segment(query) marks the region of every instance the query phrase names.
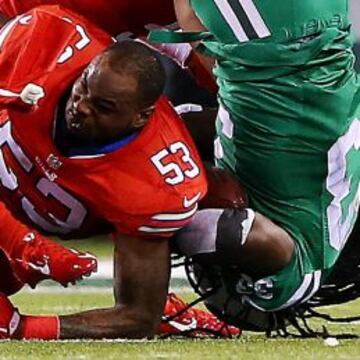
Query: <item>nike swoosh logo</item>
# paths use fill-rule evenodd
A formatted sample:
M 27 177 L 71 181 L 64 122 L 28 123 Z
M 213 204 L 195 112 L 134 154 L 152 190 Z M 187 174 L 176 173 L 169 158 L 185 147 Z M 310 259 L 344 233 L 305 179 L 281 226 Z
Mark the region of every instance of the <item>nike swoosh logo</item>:
M 173 320 L 168 322 L 173 327 L 181 332 L 190 331 L 196 329 L 197 325 L 197 320 L 193 318 L 190 324 L 183 324 L 179 322 Z
M 51 272 L 47 261 L 45 261 L 45 264 L 41 266 L 33 264 L 34 263 L 29 263 L 29 267 L 30 267 L 35 270 L 38 271 L 43 274 L 49 276 Z
M 31 232 L 29 233 L 28 233 L 24 236 L 23 241 L 28 242 L 30 242 L 34 240 L 36 236 L 35 235 L 35 234 Z
M 192 206 L 196 203 L 197 203 L 200 198 L 202 193 L 200 192 L 193 197 L 189 199 L 185 195 L 183 202 L 183 206 L 186 208 L 188 208 Z

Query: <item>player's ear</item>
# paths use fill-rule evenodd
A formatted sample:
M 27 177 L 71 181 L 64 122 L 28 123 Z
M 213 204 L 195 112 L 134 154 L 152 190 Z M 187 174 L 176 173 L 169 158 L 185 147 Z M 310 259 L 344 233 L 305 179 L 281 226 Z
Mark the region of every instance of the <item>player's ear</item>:
M 135 129 L 136 128 L 140 128 L 144 126 L 150 117 L 153 113 L 155 109 L 155 105 L 153 105 L 139 112 L 138 116 L 134 124 Z

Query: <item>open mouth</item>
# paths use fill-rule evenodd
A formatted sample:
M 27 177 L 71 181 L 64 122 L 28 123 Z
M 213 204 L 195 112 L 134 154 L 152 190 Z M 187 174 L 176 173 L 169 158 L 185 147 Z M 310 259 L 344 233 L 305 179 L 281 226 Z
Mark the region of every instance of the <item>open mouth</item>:
M 75 121 L 71 121 L 70 124 L 70 128 L 75 129 L 79 129 L 81 128 L 81 124 L 79 122 Z
M 83 124 L 83 123 L 78 116 L 75 116 L 73 111 L 72 110 L 68 110 L 66 116 L 67 114 L 66 119 L 68 128 L 72 130 L 77 130 L 82 128 Z

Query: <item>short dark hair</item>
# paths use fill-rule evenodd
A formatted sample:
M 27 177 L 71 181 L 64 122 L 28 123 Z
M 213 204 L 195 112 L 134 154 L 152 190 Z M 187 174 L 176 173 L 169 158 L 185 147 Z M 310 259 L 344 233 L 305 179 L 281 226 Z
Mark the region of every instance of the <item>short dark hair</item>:
M 125 40 L 123 41 L 114 43 L 107 48 L 103 53 L 108 55 L 109 65 L 114 72 L 121 74 L 132 75 L 137 80 L 138 86 L 138 94 L 137 103 L 140 109 L 144 109 L 154 104 L 163 92 L 165 84 L 165 71 L 160 61 L 156 56 L 155 51 L 146 45 L 138 41 L 130 40 Z

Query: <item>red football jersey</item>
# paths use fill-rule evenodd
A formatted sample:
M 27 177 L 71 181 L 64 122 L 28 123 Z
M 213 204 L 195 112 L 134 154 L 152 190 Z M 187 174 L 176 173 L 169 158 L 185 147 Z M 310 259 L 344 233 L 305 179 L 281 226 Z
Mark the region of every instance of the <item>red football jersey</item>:
M 53 138 L 54 122 L 57 106 L 62 95 L 68 90 L 90 60 L 111 42 L 111 38 L 79 16 L 56 6 L 43 6 L 19 17 L 7 26 L 0 35 L 0 148 L 0 197 L 14 214 L 46 232 L 74 236 L 90 235 L 109 222 L 120 232 L 126 234 L 153 236 L 170 236 L 175 231 L 188 223 L 197 209 L 197 204 L 207 191 L 205 174 L 197 151 L 183 123 L 166 99 L 162 98 L 157 102 L 154 114 L 135 139 L 127 145 L 111 153 L 80 157 L 64 157 L 55 146 Z
M 148 24 L 155 24 L 164 25 L 172 23 L 176 21 L 173 3 L 173 0 L 0 0 L 0 12 L 10 17 L 13 17 L 41 5 L 60 5 L 76 12 L 84 16 L 113 35 L 117 35 L 121 32 L 128 31 L 138 35 L 144 33 L 144 26 Z

